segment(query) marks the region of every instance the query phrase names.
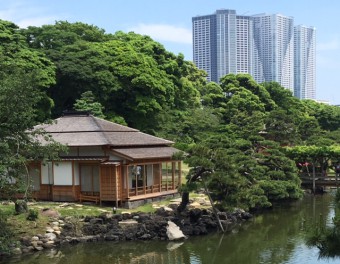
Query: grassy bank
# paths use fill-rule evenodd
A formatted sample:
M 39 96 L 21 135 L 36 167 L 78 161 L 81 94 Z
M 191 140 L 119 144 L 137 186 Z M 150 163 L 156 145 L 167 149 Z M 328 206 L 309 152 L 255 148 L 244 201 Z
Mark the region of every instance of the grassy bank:
M 36 202 L 28 204 L 28 208 L 38 213 L 38 218 L 33 221 L 27 220 L 28 213 L 16 214 L 14 203 L 10 202 L 0 203 L 0 209 L 2 213 L 7 219 L 8 225 L 14 234 L 14 240 L 17 240 L 24 236 L 31 236 L 45 233 L 46 227 L 50 220 L 49 216 L 44 215 L 43 210 L 49 209 L 58 212 L 59 215 L 63 217 L 73 216 L 81 218 L 87 216 L 97 216 L 103 213 L 108 213 L 113 212 L 112 206 L 103 204 L 102 206 L 89 203 L 79 204 L 81 203 L 66 203 L 44 202 Z M 162 206 L 168 204 L 171 200 L 164 200 L 164 201 L 152 204 L 147 204 L 134 209 L 117 209 L 116 213 L 140 211 L 141 212 L 152 212 L 156 210 L 154 206 Z
M 5 242 L 12 243 L 19 240 L 23 237 L 28 236 L 33 236 L 39 234 L 43 234 L 46 232 L 46 228 L 49 224 L 51 220 L 50 216 L 44 214 L 44 211 L 49 210 L 55 212 L 62 217 L 78 217 L 80 218 L 88 216 L 97 216 L 103 213 L 109 213 L 113 212 L 113 204 L 105 204 L 99 205 L 92 203 L 68 203 L 46 202 L 32 202 L 28 203 L 28 209 L 37 215 L 37 218 L 33 220 L 28 220 L 27 217 L 31 214 L 29 213 L 16 214 L 14 202 L 0 201 L 0 229 L 4 230 L 4 228 L 8 229 L 12 232 L 8 236 L 9 239 L 3 239 Z M 147 204 L 134 209 L 128 209 L 118 208 L 115 213 L 130 212 L 154 212 L 158 207 L 167 205 L 170 203 L 170 199 L 163 201 Z M 186 181 L 185 177 L 189 170 L 187 165 L 183 163 L 182 174 L 182 182 L 185 183 Z M 192 198 L 199 196 L 193 193 L 189 196 Z M 1 250 L 1 245 L 2 241 L 0 239 L 0 252 Z

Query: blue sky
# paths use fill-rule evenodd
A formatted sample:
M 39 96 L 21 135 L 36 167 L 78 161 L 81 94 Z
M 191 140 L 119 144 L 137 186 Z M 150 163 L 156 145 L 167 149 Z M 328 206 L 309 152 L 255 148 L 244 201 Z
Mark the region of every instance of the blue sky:
M 183 53 L 187 60 L 192 60 L 192 24 L 191 20 L 193 16 L 211 14 L 218 9 L 235 9 L 238 14 L 251 15 L 261 13 L 277 13 L 294 17 L 294 25 L 316 26 L 317 34 L 317 73 L 316 77 L 317 83 L 317 99 L 328 101 L 332 104 L 340 105 L 340 82 L 337 78 L 340 74 L 340 0 L 325 0 L 321 1 L 311 0 L 203 0 L 76 0 L 0 0 L 0 19 L 12 21 L 21 27 L 34 26 L 40 26 L 44 24 L 52 24 L 58 20 L 66 20 L 70 22 L 80 21 L 88 24 L 92 24 L 104 29 L 108 33 L 113 33 L 119 30 L 126 32 L 132 31 L 149 36 L 164 45 L 166 49 L 176 54 Z

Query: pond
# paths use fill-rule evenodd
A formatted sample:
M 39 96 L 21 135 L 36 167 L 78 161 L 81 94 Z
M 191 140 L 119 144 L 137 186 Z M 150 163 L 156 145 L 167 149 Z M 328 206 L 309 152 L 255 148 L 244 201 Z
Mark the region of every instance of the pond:
M 318 248 L 308 248 L 305 243 L 306 230 L 321 219 L 329 225 L 334 214 L 333 194 L 324 195 L 307 195 L 301 200 L 290 204 L 276 205 L 273 209 L 256 216 L 250 221 L 242 224 L 229 233 L 223 234 L 218 233 L 197 237 L 193 237 L 181 242 L 158 241 L 136 242 L 112 242 L 92 243 L 64 246 L 60 248 L 41 252 L 26 256 L 20 256 L 1 262 L 5 263 L 31 263 L 38 264 L 47 263 L 51 264 L 58 263 L 88 263 L 95 264 L 99 263 L 128 264 L 132 263 L 141 264 L 160 264 L 164 263 L 171 264 L 183 263 L 200 264 L 229 263 L 233 264 L 282 263 L 288 264 L 297 263 L 319 264 L 324 263 L 340 263 L 340 258 L 332 259 L 319 258 Z

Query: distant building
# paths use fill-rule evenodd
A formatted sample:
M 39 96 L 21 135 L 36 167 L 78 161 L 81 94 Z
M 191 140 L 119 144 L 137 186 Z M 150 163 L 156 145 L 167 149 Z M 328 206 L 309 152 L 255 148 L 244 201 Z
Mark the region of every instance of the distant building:
M 259 83 L 270 81 L 275 81 L 284 87 L 292 91 L 297 98 L 310 99 L 315 99 L 315 28 L 302 26 L 294 27 L 294 19 L 280 14 L 261 14 L 249 16 L 237 15 L 235 10 L 221 9 L 210 15 L 193 17 L 193 60 L 197 67 L 204 70 L 208 73 L 208 81 L 219 82 L 221 77 L 229 73 L 249 73 Z
M 254 56 L 257 63 L 254 69 L 254 74 L 253 76 L 256 81 L 260 83 L 267 81 L 275 81 L 279 83 L 284 87 L 293 91 L 294 87 L 294 33 L 293 18 L 284 16 L 279 14 L 270 15 L 266 14 L 251 16 L 254 21 L 254 35 L 255 49 Z
M 316 47 L 316 29 L 313 27 L 308 27 L 300 25 L 295 27 L 294 34 L 294 44 L 295 48 L 294 65 L 294 95 L 301 99 L 316 99 Z

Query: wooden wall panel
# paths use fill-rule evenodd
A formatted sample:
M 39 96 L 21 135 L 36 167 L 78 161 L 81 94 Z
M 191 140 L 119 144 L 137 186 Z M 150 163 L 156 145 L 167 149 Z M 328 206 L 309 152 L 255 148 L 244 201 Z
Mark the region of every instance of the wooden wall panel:
M 117 170 L 115 166 L 101 166 L 100 185 L 100 199 L 103 201 L 118 201 L 122 199 L 121 194 L 122 192 L 121 187 L 122 189 L 122 184 L 120 174 L 119 175 L 120 170 Z
M 72 188 L 76 186 L 53 186 L 53 201 L 74 201 L 78 200 L 76 196 L 75 197 L 74 188 Z
M 33 192 L 33 198 L 40 200 L 51 200 L 52 198 L 52 186 L 47 184 L 41 184 L 40 186 L 40 190 L 35 192 Z

